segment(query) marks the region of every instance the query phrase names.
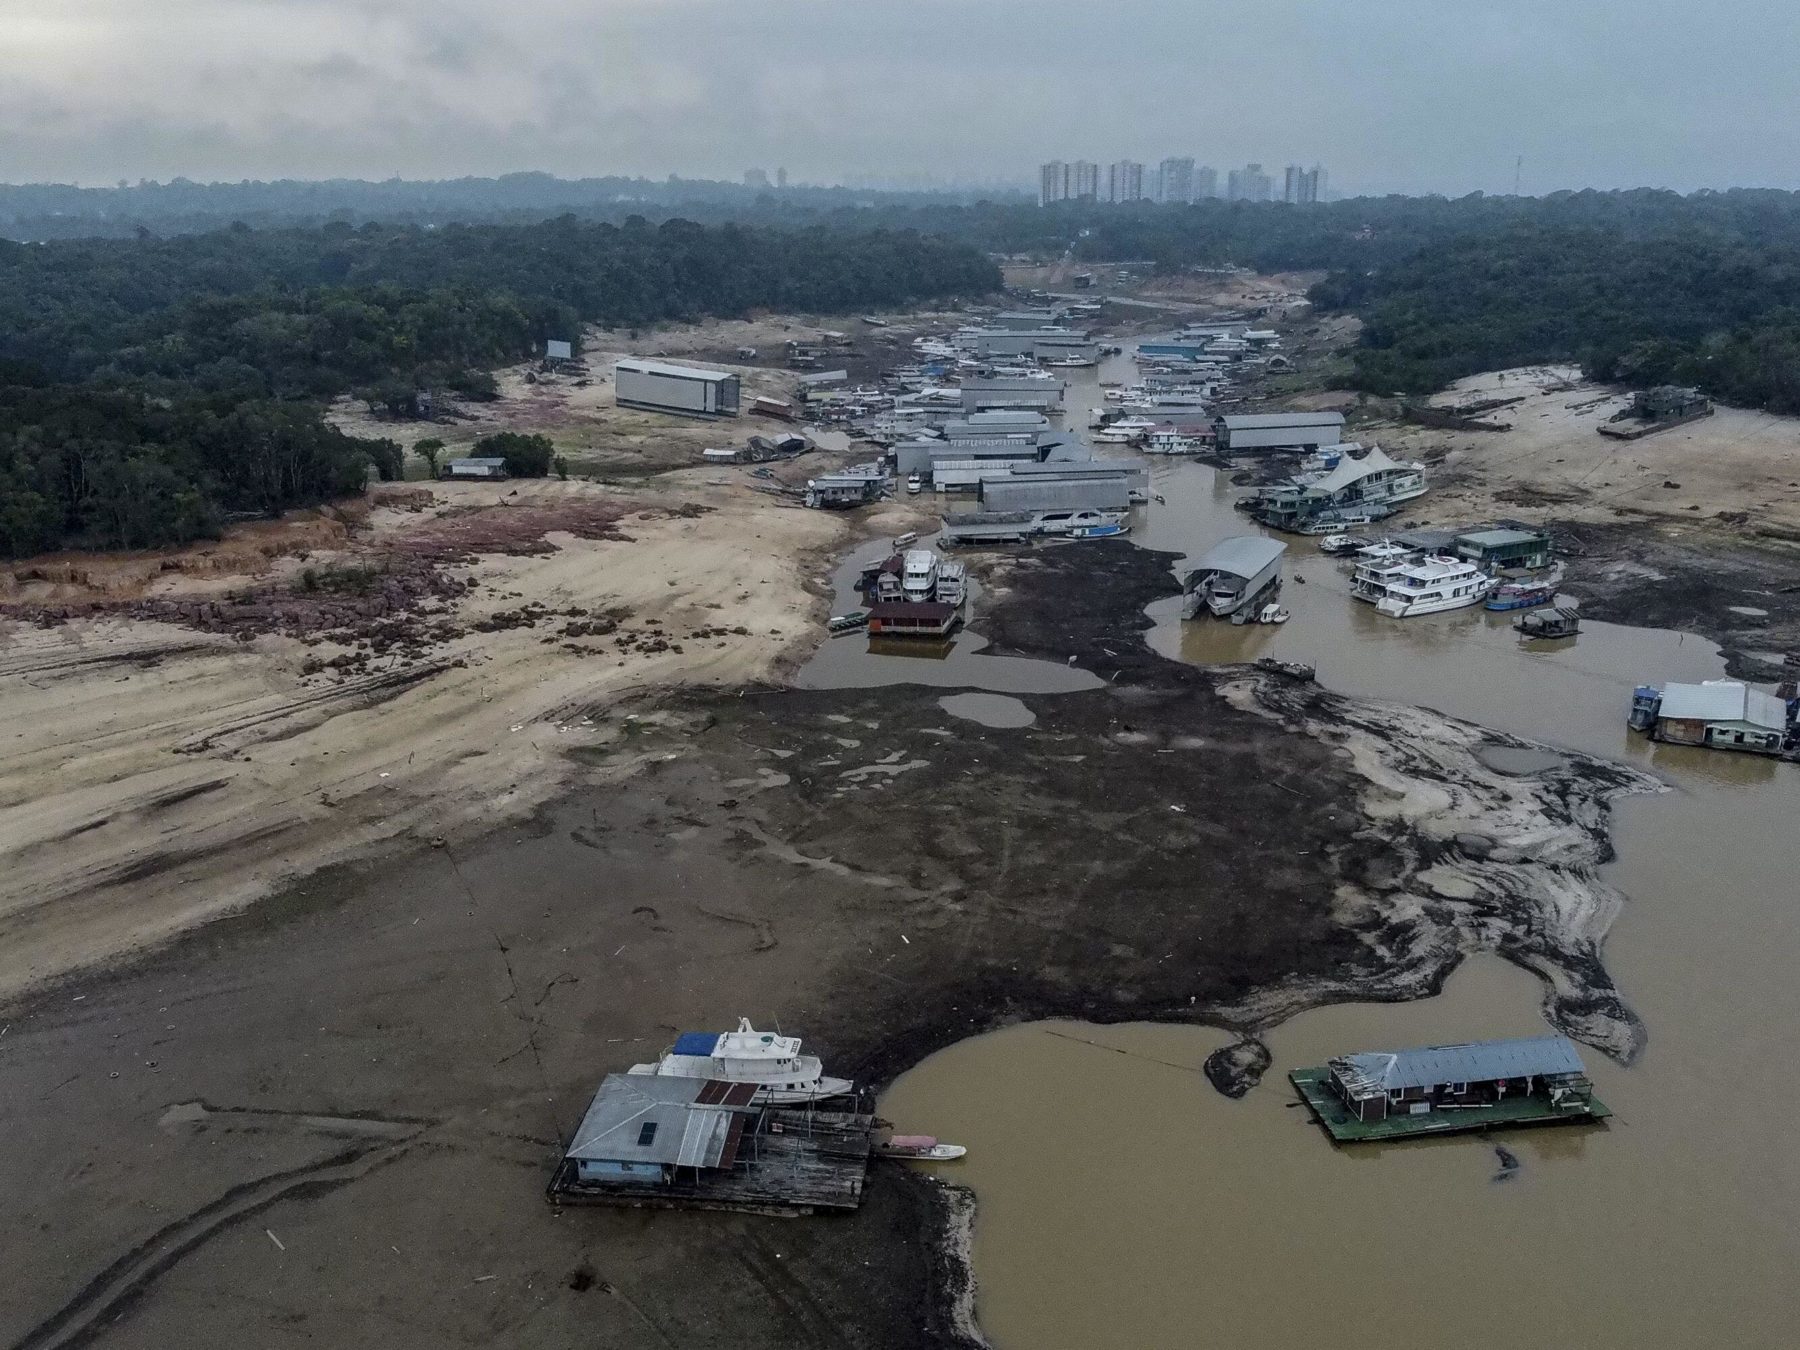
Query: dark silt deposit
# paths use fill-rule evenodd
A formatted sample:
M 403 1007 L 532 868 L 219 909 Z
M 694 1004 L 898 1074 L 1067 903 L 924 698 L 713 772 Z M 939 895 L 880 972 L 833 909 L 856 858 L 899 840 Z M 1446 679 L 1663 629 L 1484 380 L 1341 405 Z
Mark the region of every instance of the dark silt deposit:
M 1690 531 L 1630 524 L 1553 526 L 1558 540 L 1572 550 L 1564 591 L 1579 600 L 1582 617 L 1623 624 L 1696 632 L 1719 644 L 1731 678 L 1765 681 L 1793 678 L 1795 670 L 1782 664 L 1785 654 L 1800 651 L 1800 560 L 1791 541 L 1755 540 L 1720 531 L 1713 522 L 1699 523 Z
M 28 1196 L 5 1249 L 15 1292 L 0 1314 L 0 1344 L 71 1345 L 104 1321 L 116 1345 L 263 1343 L 257 1318 L 340 1345 L 367 1341 L 367 1317 L 402 1330 L 396 1343 L 602 1343 L 624 1347 L 974 1344 L 966 1255 L 969 1197 L 895 1164 L 879 1163 L 860 1213 L 814 1221 L 606 1210 L 552 1213 L 539 1198 L 552 1161 L 601 1074 L 653 1056 L 679 1031 L 746 1015 L 800 1034 L 831 1070 L 879 1087 L 935 1049 L 1008 1023 L 1047 1018 L 1207 1022 L 1234 1037 L 1205 1067 L 1220 1092 L 1244 1094 L 1270 1064 L 1261 1034 L 1298 1011 L 1334 1001 L 1411 999 L 1434 992 L 1469 954 L 1491 951 L 1543 978 L 1551 1021 L 1621 1061 L 1639 1052 L 1644 1032 L 1601 965 L 1601 944 L 1620 897 L 1599 882 L 1610 797 L 1655 786 L 1641 774 L 1566 751 L 1528 776 L 1489 768 L 1482 753 L 1534 747 L 1430 711 L 1350 701 L 1276 671 L 1176 664 L 1146 647 L 1144 604 L 1174 593 L 1170 555 L 1101 542 L 975 558 L 993 653 L 1076 663 L 1105 682 L 1083 692 L 1019 695 L 1032 724 L 991 728 L 945 712 L 935 686 L 753 691 L 591 711 L 619 733 L 592 761 L 593 784 L 525 828 L 312 882 L 139 965 L 9 1015 L 18 1083 L 0 1189 Z M 252 1287 L 264 1292 L 253 1309 L 223 1290 Z M 170 1118 L 170 1104 L 199 1101 L 208 1111 Z M 276 1173 L 302 1180 L 259 1200 Z

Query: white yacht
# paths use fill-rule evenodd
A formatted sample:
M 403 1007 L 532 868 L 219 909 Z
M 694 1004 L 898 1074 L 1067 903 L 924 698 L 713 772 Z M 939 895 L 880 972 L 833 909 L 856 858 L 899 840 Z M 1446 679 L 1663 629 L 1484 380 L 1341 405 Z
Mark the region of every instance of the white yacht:
M 1354 568 L 1351 583 L 1351 594 L 1356 598 L 1375 604 L 1386 595 L 1388 582 L 1398 576 L 1402 567 L 1418 559 L 1420 551 L 1385 540 L 1356 549 L 1353 554 Z
M 902 567 L 902 596 L 906 601 L 925 602 L 932 599 L 936 584 L 939 565 L 937 555 L 929 549 L 910 549 L 904 555 Z
M 758 1084 L 757 1102 L 773 1105 L 802 1104 L 850 1094 L 854 1085 L 850 1080 L 824 1076 L 819 1058 L 800 1055 L 801 1039 L 755 1031 L 748 1019 L 741 1017 L 737 1031 L 724 1033 L 683 1033 L 657 1062 L 631 1066 L 630 1074 L 709 1079 L 727 1082 Z
M 937 562 L 935 598 L 939 603 L 960 606 L 965 602 L 967 591 L 967 574 L 965 565 L 957 561 L 944 559 Z
M 1492 578 L 1465 560 L 1432 554 L 1420 561 L 1401 564 L 1384 581 L 1384 593 L 1375 599 L 1378 611 L 1393 617 L 1407 617 L 1469 607 L 1482 603 L 1494 583 Z

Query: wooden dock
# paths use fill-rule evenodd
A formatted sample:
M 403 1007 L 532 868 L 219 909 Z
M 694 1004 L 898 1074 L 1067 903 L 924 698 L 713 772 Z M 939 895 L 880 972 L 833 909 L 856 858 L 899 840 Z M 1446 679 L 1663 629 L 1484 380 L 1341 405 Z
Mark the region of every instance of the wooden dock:
M 1380 1121 L 1359 1121 L 1330 1089 L 1330 1071 L 1326 1066 L 1293 1071 L 1287 1076 L 1315 1117 L 1337 1143 L 1353 1143 L 1494 1130 L 1537 1125 L 1594 1122 L 1610 1117 L 1611 1111 L 1595 1098 L 1580 1109 L 1557 1108 L 1537 1095 L 1521 1095 L 1490 1104 L 1464 1107 L 1440 1107 L 1420 1115 L 1396 1115 Z
M 716 1170 L 677 1168 L 669 1181 L 577 1181 L 575 1164 L 567 1159 L 559 1166 L 546 1191 L 552 1204 L 731 1210 L 793 1217 L 823 1210 L 854 1210 L 860 1206 L 875 1133 L 874 1118 L 868 1114 L 793 1110 L 767 1110 L 760 1128 L 743 1134 L 732 1167 Z

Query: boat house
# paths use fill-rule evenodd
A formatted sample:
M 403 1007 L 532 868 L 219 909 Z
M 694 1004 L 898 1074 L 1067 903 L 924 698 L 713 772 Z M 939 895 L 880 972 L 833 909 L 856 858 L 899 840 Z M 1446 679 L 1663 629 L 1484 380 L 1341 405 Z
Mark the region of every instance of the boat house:
M 1518 529 L 1497 528 L 1470 532 L 1456 536 L 1451 547 L 1455 555 L 1489 572 L 1505 569 L 1540 569 L 1548 566 L 1551 560 L 1551 544 L 1549 536 L 1543 532 Z
M 1633 725 L 1649 731 L 1654 741 L 1780 755 L 1795 731 L 1795 705 L 1738 681 L 1721 680 L 1692 684 L 1667 684 L 1661 692 L 1640 687 L 1634 698 Z
M 1296 1070 L 1290 1077 L 1323 1124 L 1340 1142 L 1570 1119 L 1599 1119 L 1610 1113 L 1596 1100 L 1577 1050 L 1566 1037 L 1549 1036 L 1354 1053 L 1330 1060 L 1322 1069 Z
M 1229 454 L 1263 450 L 1314 450 L 1338 444 L 1343 440 L 1344 416 L 1338 412 L 1295 412 L 1265 414 L 1231 414 L 1218 417 L 1215 422 L 1216 438 L 1220 452 Z
M 863 1113 L 790 1110 L 753 1105 L 758 1085 L 699 1078 L 632 1073 L 608 1075 L 600 1085 L 550 1183 L 549 1196 L 554 1203 L 597 1203 L 639 1206 L 684 1206 L 791 1214 L 823 1209 L 855 1209 L 860 1203 L 875 1129 L 873 1117 Z
M 1197 617 L 1203 611 L 1224 618 L 1240 611 L 1253 612 L 1267 594 L 1271 596 L 1280 583 L 1280 560 L 1287 547 L 1283 542 L 1259 535 L 1229 537 L 1216 545 L 1201 558 L 1185 580 L 1183 618 Z

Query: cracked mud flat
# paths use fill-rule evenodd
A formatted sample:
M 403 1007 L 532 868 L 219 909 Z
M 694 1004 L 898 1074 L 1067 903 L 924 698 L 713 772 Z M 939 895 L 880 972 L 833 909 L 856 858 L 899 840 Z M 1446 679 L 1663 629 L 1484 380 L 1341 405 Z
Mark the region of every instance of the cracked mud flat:
M 1211 1022 L 1238 1038 L 1206 1067 L 1221 1091 L 1247 1091 L 1269 1062 L 1259 1034 L 1305 1006 L 1431 994 L 1468 953 L 1491 950 L 1543 977 L 1551 1020 L 1618 1059 L 1636 1054 L 1644 1033 L 1601 965 L 1601 940 L 1620 899 L 1593 877 L 1606 855 L 1606 801 L 1652 780 L 1575 754 L 1528 774 L 1490 769 L 1477 752 L 1526 745 L 1435 714 L 1341 700 L 1314 686 L 1240 668 L 1209 673 L 1163 660 L 1141 644 L 1142 604 L 1173 589 L 1166 558 L 1110 541 L 984 563 L 993 651 L 1076 660 L 1108 683 L 1085 693 L 1022 696 L 1030 726 L 982 728 L 943 710 L 941 689 L 762 690 L 591 710 L 620 723 L 617 747 L 582 757 L 594 781 L 523 828 L 312 881 L 147 961 L 5 1011 L 2 1192 L 9 1196 L 0 1345 L 287 1343 L 913 1346 L 971 1344 L 967 1197 L 889 1163 L 878 1166 L 862 1212 L 818 1221 L 545 1208 L 542 1181 L 600 1075 L 652 1055 L 681 1028 L 778 1019 L 835 1067 L 879 1085 L 936 1048 L 994 1026 L 1043 1017 Z M 309 1168 L 330 1185 L 286 1187 Z M 646 767 L 618 782 L 613 757 Z

